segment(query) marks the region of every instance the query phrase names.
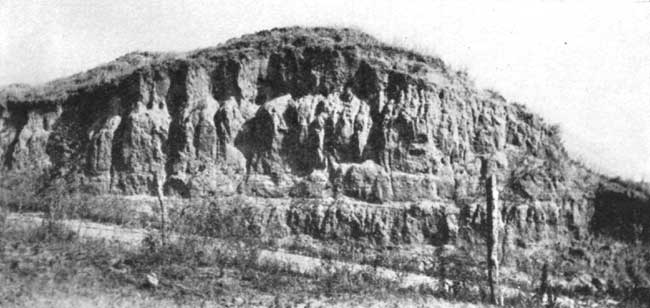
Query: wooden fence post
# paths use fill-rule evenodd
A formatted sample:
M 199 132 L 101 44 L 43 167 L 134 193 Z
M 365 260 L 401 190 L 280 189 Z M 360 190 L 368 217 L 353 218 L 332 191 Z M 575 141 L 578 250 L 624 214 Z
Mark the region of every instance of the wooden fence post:
M 154 173 L 154 179 L 156 187 L 156 192 L 159 205 L 160 209 L 161 235 L 161 242 L 164 247 L 167 243 L 166 228 L 166 213 L 163 198 L 163 187 L 164 183 L 162 172 Z
M 497 178 L 495 174 L 491 173 L 487 175 L 486 182 L 487 217 L 487 252 L 488 274 L 488 280 L 490 291 L 490 300 L 492 304 L 499 304 L 500 300 L 499 283 L 499 279 L 498 258 L 497 254 L 498 250 L 497 245 L 499 236 L 500 218 L 500 211 L 497 186 Z

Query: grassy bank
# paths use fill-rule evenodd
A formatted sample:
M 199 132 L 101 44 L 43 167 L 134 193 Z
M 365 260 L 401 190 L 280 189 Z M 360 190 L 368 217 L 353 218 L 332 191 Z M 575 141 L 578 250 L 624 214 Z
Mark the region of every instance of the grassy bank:
M 258 252 L 256 247 L 247 246 L 224 253 L 208 253 L 200 241 L 181 240 L 162 245 L 156 238 L 148 237 L 134 249 L 118 243 L 80 238 L 73 232 L 56 223 L 45 223 L 34 229 L 6 227 L 3 232 L 2 273 L 0 280 L 0 307 L 66 307 L 71 306 L 150 307 L 203 306 L 226 307 L 316 307 L 372 305 L 405 306 L 474 307 L 469 304 L 457 304 L 440 300 L 421 290 L 397 290 L 392 282 L 379 280 L 371 272 L 351 273 L 341 269 L 320 277 L 299 276 L 288 272 L 280 266 L 269 265 L 259 266 L 252 262 Z

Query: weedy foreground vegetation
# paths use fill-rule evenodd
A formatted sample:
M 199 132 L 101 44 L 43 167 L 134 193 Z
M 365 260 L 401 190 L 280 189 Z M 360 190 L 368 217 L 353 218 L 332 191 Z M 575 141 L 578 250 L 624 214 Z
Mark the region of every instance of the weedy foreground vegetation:
M 385 302 L 394 306 L 446 306 L 472 307 L 468 304 L 453 304 L 441 301 L 426 293 L 418 294 L 418 290 L 397 290 L 395 282 L 379 279 L 370 271 L 352 274 L 344 269 L 334 269 L 330 274 L 318 277 L 302 276 L 288 271 L 280 265 L 267 264 L 262 266 L 255 262 L 258 248 L 250 245 L 237 246 L 229 251 L 207 251 L 200 240 L 186 238 L 172 241 L 164 245 L 154 236 L 147 237 L 135 247 L 117 242 L 84 239 L 56 222 L 44 220 L 43 224 L 34 228 L 27 226 L 4 226 L 2 237 L 2 269 L 0 277 L 0 307 L 67 307 L 71 306 L 104 307 L 306 307 L 357 306 L 369 301 L 369 305 Z
M 482 253 L 459 247 L 450 250 L 444 247 L 414 254 L 403 249 L 367 247 L 354 242 L 321 243 L 306 236 L 293 236 L 291 241 L 277 239 L 273 234 L 261 234 L 236 218 L 243 215 L 216 214 L 226 208 L 240 208 L 241 204 L 222 206 L 218 202 L 242 202 L 236 198 L 171 206 L 168 212 L 169 232 L 179 235 L 165 239 L 161 238 L 155 205 L 139 208 L 132 205 L 156 200 L 136 200 L 130 203 L 119 197 L 91 197 L 80 194 L 69 194 L 64 185 L 50 185 L 47 190 L 31 193 L 29 188 L 3 191 L 2 210 L 0 217 L 0 259 L 0 307 L 67 307 L 72 306 L 107 307 L 332 307 L 382 306 L 387 307 L 466 307 L 485 306 L 484 264 L 474 262 L 481 257 L 470 255 Z M 141 242 L 131 243 L 83 238 L 60 222 L 67 219 L 82 219 L 111 224 L 117 229 L 144 228 L 151 231 Z M 281 250 L 319 258 L 323 269 L 318 275 L 297 273 L 282 263 L 257 263 L 261 250 Z M 405 273 L 420 273 L 446 281 L 438 289 L 425 286 L 402 288 L 398 281 L 382 278 L 376 271 L 378 267 L 390 268 Z M 525 284 L 520 285 L 506 273 L 505 283 L 522 291 L 519 296 L 506 299 L 505 305 L 511 307 L 560 307 L 562 303 L 550 305 L 535 297 L 535 288 Z M 612 242 L 606 259 L 585 257 L 584 262 L 557 265 L 575 267 L 578 273 L 582 267 L 618 259 L 644 261 L 644 250 L 617 249 L 616 243 Z M 11 223 L 10 213 L 33 211 L 43 213 L 43 221 L 37 226 Z M 370 266 L 362 271 L 334 265 L 336 259 Z M 622 307 L 643 307 L 645 300 L 641 291 Z M 566 292 L 559 295 L 583 298 L 582 304 L 589 306 L 595 303 L 580 293 Z M 605 248 L 574 245 L 572 252 L 600 250 Z M 214 237 L 231 243 L 225 248 L 208 244 Z M 519 266 L 536 267 L 533 263 Z

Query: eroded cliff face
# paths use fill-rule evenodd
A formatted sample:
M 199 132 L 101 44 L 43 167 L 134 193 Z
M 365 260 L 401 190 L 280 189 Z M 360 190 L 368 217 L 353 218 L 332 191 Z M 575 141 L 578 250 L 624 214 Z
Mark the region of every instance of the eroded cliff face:
M 0 155 L 4 173 L 49 169 L 57 176 L 67 178 L 84 191 L 99 194 L 154 194 L 156 177 L 164 179 L 165 194 L 196 199 L 240 194 L 269 198 L 311 199 L 310 204 L 344 198 L 363 204 L 367 216 L 389 225 L 411 220 L 413 225 L 436 225 L 425 230 L 447 230 L 443 233 L 412 230 L 416 242 L 442 244 L 455 239 L 459 229 L 466 236 L 479 229 L 484 217 L 484 192 L 481 175 L 488 168 L 498 173 L 502 192 L 504 222 L 512 243 L 518 238 L 537 240 L 580 237 L 588 232 L 593 209 L 592 197 L 598 177 L 571 161 L 562 147 L 558 131 L 518 104 L 509 102 L 493 91 L 478 91 L 463 73 L 455 72 L 438 59 L 387 46 L 360 32 L 347 30 L 291 28 L 270 30 L 230 41 L 218 47 L 179 55 L 130 54 L 100 68 L 34 89 L 4 89 L 0 95 Z M 287 210 L 283 217 L 298 232 L 319 233 L 311 214 Z M 406 242 L 390 235 L 379 229 L 378 241 Z

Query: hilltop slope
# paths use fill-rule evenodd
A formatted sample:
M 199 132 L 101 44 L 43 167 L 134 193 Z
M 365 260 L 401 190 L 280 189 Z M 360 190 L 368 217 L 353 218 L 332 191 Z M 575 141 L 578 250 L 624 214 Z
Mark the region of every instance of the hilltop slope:
M 263 197 L 269 200 L 287 200 L 276 218 L 292 232 L 323 238 L 367 238 L 376 243 L 418 243 L 440 245 L 462 240 L 477 243 L 484 213 L 484 190 L 481 179 L 487 170 L 497 173 L 503 202 L 504 248 L 525 250 L 529 243 L 571 242 L 600 232 L 625 237 L 630 232 L 607 224 L 606 216 L 625 221 L 632 212 L 610 211 L 619 199 L 610 194 L 608 180 L 569 158 L 563 146 L 558 129 L 520 105 L 508 101 L 496 92 L 477 89 L 465 73 L 454 71 L 440 59 L 387 45 L 362 32 L 348 29 L 310 28 L 283 28 L 247 35 L 212 48 L 177 54 L 131 53 L 92 70 L 35 87 L 16 85 L 0 89 L 0 159 L 3 176 L 46 171 L 54 177 L 64 178 L 82 191 L 94 194 L 155 194 L 157 180 L 161 180 L 166 195 L 204 199 L 238 195 Z M 649 238 L 650 218 L 637 218 L 642 238 Z M 647 199 L 630 197 L 635 209 L 647 209 Z M 351 213 L 340 209 L 352 203 Z

